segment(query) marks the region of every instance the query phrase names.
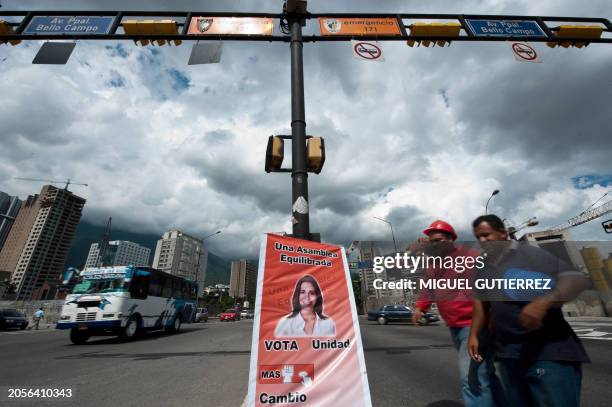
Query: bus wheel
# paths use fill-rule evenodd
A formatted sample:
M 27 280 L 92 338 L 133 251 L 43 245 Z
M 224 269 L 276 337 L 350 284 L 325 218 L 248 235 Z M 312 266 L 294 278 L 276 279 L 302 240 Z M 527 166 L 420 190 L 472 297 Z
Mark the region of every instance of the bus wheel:
M 70 334 L 70 339 L 73 344 L 77 345 L 81 345 L 86 343 L 90 336 L 88 333 L 75 329 L 71 329 Z
M 126 325 L 122 330 L 119 336 L 121 340 L 126 342 L 129 341 L 133 340 L 136 336 L 138 332 L 138 320 L 136 317 L 132 316 L 128 321 Z
M 181 315 L 179 314 L 180 315 L 176 315 L 173 321 L 172 325 L 166 327 L 166 332 L 171 333 L 178 333 L 181 327 Z

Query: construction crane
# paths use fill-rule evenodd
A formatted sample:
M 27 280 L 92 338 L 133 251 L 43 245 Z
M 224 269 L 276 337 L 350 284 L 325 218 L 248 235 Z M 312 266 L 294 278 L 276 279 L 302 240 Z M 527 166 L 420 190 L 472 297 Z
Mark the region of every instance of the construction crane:
M 47 182 L 51 184 L 60 184 L 64 183 L 66 184 L 64 188 L 66 190 L 68 190 L 68 186 L 72 184 L 73 185 L 86 186 L 87 188 L 88 184 L 72 182 L 69 178 L 64 181 L 50 180 L 44 179 L 40 179 L 24 178 L 18 177 L 14 179 L 27 181 L 42 182 Z
M 570 219 L 566 222 L 555 227 L 550 229 L 550 230 L 554 232 L 558 232 L 583 224 L 612 212 L 612 200 L 611 200 L 596 207 L 592 208 L 594 205 L 596 203 L 611 192 L 610 190 L 588 208 L 580 214 Z

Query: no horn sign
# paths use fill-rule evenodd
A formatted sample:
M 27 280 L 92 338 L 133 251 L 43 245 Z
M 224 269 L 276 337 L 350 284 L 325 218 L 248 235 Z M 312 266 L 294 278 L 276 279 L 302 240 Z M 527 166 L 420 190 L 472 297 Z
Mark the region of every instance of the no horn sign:
M 542 61 L 540 55 L 536 49 L 532 46 L 525 42 L 511 42 L 510 45 L 514 56 L 517 61 L 522 62 L 528 62 L 541 63 Z
M 375 61 L 380 62 L 384 61 L 384 57 L 381 45 L 378 41 L 362 41 L 352 40 L 351 43 L 353 51 L 353 54 L 357 59 L 369 61 Z

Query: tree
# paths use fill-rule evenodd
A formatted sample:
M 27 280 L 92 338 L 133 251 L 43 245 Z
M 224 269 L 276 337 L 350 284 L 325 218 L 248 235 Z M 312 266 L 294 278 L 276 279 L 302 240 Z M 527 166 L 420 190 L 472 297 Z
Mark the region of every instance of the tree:
M 361 278 L 359 274 L 352 274 L 351 278 L 354 297 L 358 314 L 363 314 L 363 306 L 362 287 L 362 283 Z

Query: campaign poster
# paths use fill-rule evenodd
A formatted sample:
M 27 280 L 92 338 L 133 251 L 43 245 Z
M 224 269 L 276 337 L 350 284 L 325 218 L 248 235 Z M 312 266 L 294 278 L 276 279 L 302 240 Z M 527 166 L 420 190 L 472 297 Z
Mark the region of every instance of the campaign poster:
M 253 331 L 249 381 L 248 406 L 267 406 L 271 405 L 294 406 L 371 406 L 371 402 L 361 339 L 351 281 L 345 253 L 342 247 L 302 240 L 274 234 L 263 235 L 260 252 L 254 326 Z

